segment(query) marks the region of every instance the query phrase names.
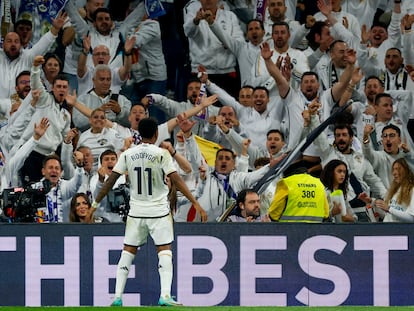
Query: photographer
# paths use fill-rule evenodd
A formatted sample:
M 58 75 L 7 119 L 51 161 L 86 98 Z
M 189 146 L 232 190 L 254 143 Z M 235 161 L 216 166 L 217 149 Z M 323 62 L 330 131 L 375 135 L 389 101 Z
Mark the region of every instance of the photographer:
M 82 175 L 84 174 L 83 163 L 83 154 L 80 152 L 74 152 L 77 167 L 75 171 L 75 175 L 69 180 L 61 180 L 62 170 L 60 159 L 57 155 L 49 155 L 43 160 L 42 171 L 43 178 L 30 186 L 34 189 L 43 189 L 46 194 L 45 214 L 42 222 L 47 222 L 51 223 L 60 222 L 69 222 L 69 218 L 70 202 L 72 198 L 77 192 L 82 182 Z

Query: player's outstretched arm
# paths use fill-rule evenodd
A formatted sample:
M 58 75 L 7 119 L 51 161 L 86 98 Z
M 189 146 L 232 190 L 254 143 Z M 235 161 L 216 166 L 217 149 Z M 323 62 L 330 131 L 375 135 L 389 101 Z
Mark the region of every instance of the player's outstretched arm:
M 205 211 L 194 197 L 191 192 L 188 188 L 183 180 L 179 175 L 177 172 L 174 172 L 168 175 L 171 181 L 176 185 L 177 189 L 181 191 L 190 201 L 193 205 L 197 212 L 200 214 L 202 222 L 206 222 L 208 217 Z

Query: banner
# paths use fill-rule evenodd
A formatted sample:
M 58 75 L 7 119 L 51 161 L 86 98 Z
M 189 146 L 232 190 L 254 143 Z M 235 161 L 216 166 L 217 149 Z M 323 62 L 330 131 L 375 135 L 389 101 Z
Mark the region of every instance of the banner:
M 34 23 L 33 16 L 39 15 L 41 21 L 47 20 L 52 25 L 52 19 L 56 18 L 60 12 L 64 7 L 68 0 L 21 0 L 19 10 L 19 14 L 18 19 L 26 19 L 30 20 Z
M 160 1 L 158 0 L 145 0 L 145 5 L 147 16 L 152 19 L 162 16 L 166 14 L 166 12 L 163 7 Z
M 266 4 L 266 0 L 257 0 L 256 9 L 256 16 L 255 18 L 259 20 L 264 21 L 265 19 L 266 10 L 267 6 Z
M 174 225 L 176 236 L 173 245 L 174 278 L 172 293 L 185 306 L 336 306 L 340 305 L 393 306 L 414 305 L 414 265 L 413 224 L 292 224 L 270 223 L 243 223 L 221 224 L 179 223 Z M 114 296 L 116 269 L 122 247 L 124 224 L 0 224 L 1 306 L 109 306 Z M 150 242 L 139 249 L 129 273 L 123 300 L 125 306 L 156 305 L 159 297 L 158 259 L 154 245 Z

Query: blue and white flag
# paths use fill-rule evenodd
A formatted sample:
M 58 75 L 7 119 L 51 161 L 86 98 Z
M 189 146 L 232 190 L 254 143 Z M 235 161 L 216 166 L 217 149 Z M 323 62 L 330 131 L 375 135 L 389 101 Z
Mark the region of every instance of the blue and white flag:
M 27 19 L 33 21 L 33 16 L 38 15 L 41 21 L 46 20 L 51 24 L 52 22 L 52 18 L 56 18 L 59 13 L 63 8 L 68 1 L 69 0 L 43 0 L 39 1 L 31 0 L 21 0 L 19 10 L 19 19 Z
M 49 17 L 54 18 L 56 18 L 58 15 L 62 10 L 68 1 L 69 0 L 50 0 L 49 11 Z
M 160 1 L 158 0 L 145 0 L 145 4 L 146 12 L 149 18 L 151 18 L 151 19 L 159 17 L 166 14 L 166 12 L 163 7 Z

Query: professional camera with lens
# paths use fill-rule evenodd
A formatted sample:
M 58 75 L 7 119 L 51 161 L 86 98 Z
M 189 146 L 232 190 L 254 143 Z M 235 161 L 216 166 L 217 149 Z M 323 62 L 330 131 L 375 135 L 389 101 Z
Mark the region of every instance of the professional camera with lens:
M 46 206 L 46 196 L 47 190 L 44 188 L 38 189 L 34 189 L 29 186 L 25 188 L 16 188 L 4 189 L 2 193 L 2 207 L 4 216 L 8 222 L 36 222 L 38 209 Z
M 113 213 L 118 213 L 125 223 L 129 210 L 130 207 L 129 202 L 129 198 L 130 190 L 128 185 L 126 184 L 120 184 L 117 189 L 113 189 L 108 193 L 107 198 L 109 204 L 110 210 Z

